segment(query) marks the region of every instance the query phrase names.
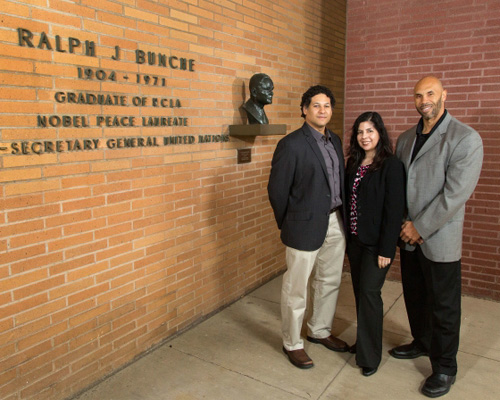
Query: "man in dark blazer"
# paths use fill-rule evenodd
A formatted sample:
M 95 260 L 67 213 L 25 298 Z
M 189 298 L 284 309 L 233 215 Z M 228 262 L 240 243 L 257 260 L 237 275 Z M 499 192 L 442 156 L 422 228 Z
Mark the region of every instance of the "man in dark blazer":
M 401 271 L 405 302 L 413 339 L 412 343 L 396 347 L 389 352 L 395 358 L 410 359 L 425 355 L 430 355 L 433 373 L 426 379 L 421 392 L 428 397 L 438 397 L 447 393 L 455 381 L 457 370 L 456 356 L 458 351 L 461 313 L 461 265 L 462 235 L 466 202 L 473 192 L 479 178 L 483 156 L 482 139 L 475 130 L 457 120 L 448 113 L 444 105 L 448 93 L 437 78 L 428 75 L 415 85 L 414 98 L 416 109 L 422 117 L 417 125 L 405 132 L 398 138 L 396 154 L 405 166 L 407 178 L 407 220 L 403 223 L 400 236 L 405 245 L 401 248 Z
M 345 248 L 344 219 L 344 159 L 340 138 L 325 127 L 331 118 L 335 101 L 330 89 L 320 85 L 309 88 L 302 97 L 301 107 L 304 126 L 281 139 L 274 153 L 268 187 L 268 194 L 278 227 L 281 231 L 281 240 L 286 246 L 286 256 L 287 270 L 283 277 L 281 305 L 283 344 L 283 350 L 293 365 L 303 369 L 312 367 L 313 363 L 305 351 L 301 333 L 308 296 L 308 283 L 311 276 L 311 316 L 308 321 L 308 341 L 321 344 L 333 351 L 346 352 L 349 348 L 345 342 L 331 335 L 331 331 L 341 279 Z

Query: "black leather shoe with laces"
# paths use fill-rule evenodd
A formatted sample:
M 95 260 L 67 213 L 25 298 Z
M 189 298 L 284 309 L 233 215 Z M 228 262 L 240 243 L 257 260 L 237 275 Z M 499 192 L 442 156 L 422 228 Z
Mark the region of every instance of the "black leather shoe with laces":
M 451 385 L 456 381 L 456 376 L 452 375 L 448 375 L 439 373 L 434 373 L 427 378 L 422 388 L 422 393 L 428 397 L 435 398 L 444 395 L 450 391 Z
M 422 349 L 414 343 L 409 343 L 411 344 L 402 345 L 394 348 L 389 351 L 390 355 L 395 358 L 400 359 L 413 359 L 417 358 L 421 356 L 428 356 L 428 352 Z

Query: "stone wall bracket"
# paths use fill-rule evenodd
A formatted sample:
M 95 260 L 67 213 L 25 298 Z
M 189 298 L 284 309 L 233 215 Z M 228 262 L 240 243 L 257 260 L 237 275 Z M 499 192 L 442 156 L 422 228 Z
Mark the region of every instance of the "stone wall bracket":
M 229 125 L 229 135 L 238 137 L 239 136 L 263 136 L 282 135 L 286 135 L 286 124 L 249 124 L 247 125 Z

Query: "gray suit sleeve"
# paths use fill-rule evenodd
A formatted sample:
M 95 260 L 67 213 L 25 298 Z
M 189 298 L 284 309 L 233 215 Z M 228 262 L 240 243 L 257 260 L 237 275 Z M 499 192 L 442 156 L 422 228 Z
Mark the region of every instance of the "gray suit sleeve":
M 425 240 L 451 220 L 457 212 L 461 209 L 472 194 L 478 181 L 482 165 L 483 155 L 482 139 L 476 131 L 470 131 L 454 148 L 451 155 L 446 173 L 446 177 L 445 184 L 442 191 L 431 201 L 427 207 L 423 209 L 413 221 L 415 227 L 423 239 Z

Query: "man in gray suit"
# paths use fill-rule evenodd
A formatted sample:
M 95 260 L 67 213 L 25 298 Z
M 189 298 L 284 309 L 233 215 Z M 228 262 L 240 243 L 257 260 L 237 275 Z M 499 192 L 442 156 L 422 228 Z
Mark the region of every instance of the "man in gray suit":
M 461 311 L 461 261 L 462 239 L 465 205 L 474 190 L 479 178 L 483 156 L 482 139 L 475 130 L 452 117 L 443 106 L 448 93 L 437 78 L 428 76 L 420 80 L 414 88 L 414 98 L 416 109 L 422 117 L 417 125 L 405 132 L 397 139 L 396 154 L 405 166 L 407 177 L 407 216 L 401 230 L 401 270 L 405 302 L 413 339 L 412 343 L 393 348 L 389 353 L 395 358 L 410 359 L 429 354 L 433 373 L 426 379 L 421 392 L 428 397 L 438 397 L 448 393 L 455 380 L 457 369 L 456 355 L 458 351 Z

